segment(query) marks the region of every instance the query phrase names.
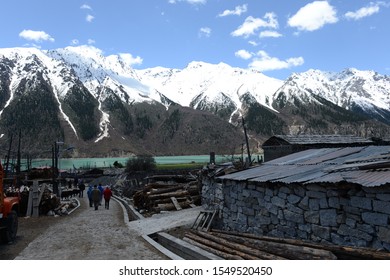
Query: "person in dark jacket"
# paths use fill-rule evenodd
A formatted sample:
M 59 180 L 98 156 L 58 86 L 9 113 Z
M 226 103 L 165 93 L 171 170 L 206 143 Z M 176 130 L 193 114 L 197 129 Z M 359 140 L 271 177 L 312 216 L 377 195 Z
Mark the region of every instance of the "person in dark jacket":
M 100 201 L 101 193 L 99 189 L 98 190 L 97 185 L 94 185 L 94 187 L 91 193 L 91 197 L 96 211 L 97 209 L 98 211 L 98 206 L 100 205 Z
M 82 198 L 83 198 L 83 194 L 85 189 L 85 185 L 83 181 L 81 179 L 79 186 L 78 185 L 79 189 L 79 197 Z
M 101 183 L 100 182 L 98 188 L 100 192 L 100 198 L 99 205 L 102 205 L 103 195 L 104 188 L 103 187 Z
M 109 203 L 112 195 L 112 191 L 111 190 L 108 186 L 104 189 L 103 194 L 105 202 L 105 208 L 108 209 L 109 209 Z

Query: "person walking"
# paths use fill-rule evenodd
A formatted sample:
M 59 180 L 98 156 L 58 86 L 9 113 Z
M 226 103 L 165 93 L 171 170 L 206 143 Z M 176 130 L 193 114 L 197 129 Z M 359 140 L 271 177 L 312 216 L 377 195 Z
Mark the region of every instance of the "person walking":
M 101 193 L 100 191 L 97 187 L 97 185 L 94 185 L 94 187 L 91 193 L 92 200 L 96 211 L 97 209 L 98 211 L 98 206 L 100 205 L 100 201 Z
M 83 198 L 83 194 L 85 189 L 85 185 L 83 181 L 84 180 L 81 180 L 79 186 L 79 197 L 82 198 Z
M 111 190 L 107 185 L 103 192 L 103 194 L 105 202 L 105 209 L 109 209 L 109 203 L 112 195 L 112 191 Z
M 102 205 L 103 195 L 104 189 L 101 183 L 100 182 L 98 188 L 100 192 L 100 198 L 99 205 Z
M 89 187 L 87 191 L 87 195 L 89 200 L 89 206 L 91 207 L 93 206 L 92 193 L 93 188 L 92 185 L 89 185 Z

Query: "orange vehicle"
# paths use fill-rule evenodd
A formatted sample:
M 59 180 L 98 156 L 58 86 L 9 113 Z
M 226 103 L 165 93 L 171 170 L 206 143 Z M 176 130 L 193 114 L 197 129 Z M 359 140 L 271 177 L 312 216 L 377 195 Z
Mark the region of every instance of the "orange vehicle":
M 7 197 L 4 191 L 3 181 L 4 173 L 3 167 L 0 162 L 0 237 L 2 242 L 11 243 L 15 240 L 18 228 L 18 214 L 19 210 L 20 198 L 18 197 Z

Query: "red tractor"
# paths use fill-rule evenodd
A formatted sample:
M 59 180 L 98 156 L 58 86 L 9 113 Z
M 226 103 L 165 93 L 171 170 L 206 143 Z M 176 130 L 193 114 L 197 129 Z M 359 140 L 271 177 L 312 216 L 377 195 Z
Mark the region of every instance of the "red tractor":
M 1 241 L 7 243 L 11 243 L 15 240 L 18 228 L 18 216 L 20 201 L 20 197 L 7 197 L 4 191 L 3 181 L 4 173 L 3 167 L 0 162 L 0 237 Z

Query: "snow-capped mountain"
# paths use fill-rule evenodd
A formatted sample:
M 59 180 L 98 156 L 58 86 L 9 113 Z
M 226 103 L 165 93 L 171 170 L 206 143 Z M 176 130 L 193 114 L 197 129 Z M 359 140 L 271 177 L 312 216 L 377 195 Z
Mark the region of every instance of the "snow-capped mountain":
M 306 72 L 298 74 L 293 74 L 278 91 L 274 93 L 275 99 L 283 97 L 283 99 L 288 100 L 292 103 L 295 97 L 305 103 L 312 102 L 319 102 L 314 96 L 319 96 L 336 105 L 349 110 L 369 115 L 383 122 L 390 123 L 390 77 L 382 75 L 372 71 L 361 71 L 351 68 L 338 73 L 324 72 L 317 70 L 310 70 Z
M 256 102 L 272 110 L 271 104 L 273 95 L 278 88 L 283 85 L 283 81 L 268 77 L 258 71 L 236 68 L 230 66 L 224 63 L 220 63 L 216 65 L 202 62 L 191 62 L 184 70 L 161 68 L 163 67 L 141 70 L 137 71 L 138 75 L 144 83 L 149 85 L 165 95 L 171 100 L 183 106 L 188 106 L 200 110 L 206 110 L 218 113 L 220 111 L 228 109 L 227 119 L 230 119 L 233 113 L 244 107 L 244 97 L 250 96 Z
M 112 152 L 165 154 L 180 153 L 208 153 L 215 142 L 210 135 L 202 136 L 206 131 L 216 127 L 219 135 L 229 133 L 236 136 L 242 132 L 210 113 L 199 113 L 180 107 L 155 89 L 144 83 L 122 56 L 104 56 L 101 51 L 93 47 L 82 46 L 46 51 L 30 48 L 0 49 L 0 145 L 5 148 L 12 134 L 22 129 L 29 151 L 50 150 L 48 146 L 58 139 L 74 144 L 85 154 L 89 155 L 95 151 L 108 154 Z M 194 115 L 204 117 L 204 122 L 199 125 L 195 123 L 197 119 L 190 116 Z M 193 137 L 194 130 L 201 136 Z M 207 140 L 207 144 L 201 142 L 202 137 Z M 178 133 L 182 125 L 184 132 Z M 228 142 L 217 139 L 218 143 Z
M 274 133 L 332 132 L 353 133 L 364 127 L 376 135 L 387 131 L 388 126 L 368 120 L 374 118 L 389 125 L 390 113 L 390 77 L 367 71 L 348 69 L 339 73 L 332 73 L 315 70 L 293 75 L 285 81 L 271 78 L 255 70 L 235 68 L 223 63 L 213 64 L 202 62 L 191 62 L 185 69 L 172 69 L 161 67 L 139 70 L 132 69 L 125 55 L 106 55 L 100 50 L 90 45 L 51 50 L 42 50 L 31 48 L 0 49 L 0 145 L 5 147 L 11 133 L 23 129 L 31 150 L 42 150 L 42 145 L 47 145 L 58 139 L 63 139 L 76 145 L 87 155 L 96 150 L 103 152 L 150 153 L 154 154 L 208 152 L 215 149 L 212 143 L 226 150 L 226 145 L 241 143 L 241 129 L 237 120 L 240 115 L 247 116 L 247 127 L 259 137 L 267 137 Z M 336 126 L 352 127 L 352 130 L 335 129 Z

